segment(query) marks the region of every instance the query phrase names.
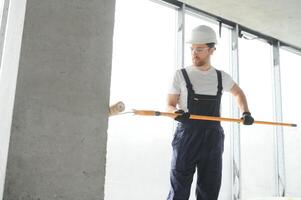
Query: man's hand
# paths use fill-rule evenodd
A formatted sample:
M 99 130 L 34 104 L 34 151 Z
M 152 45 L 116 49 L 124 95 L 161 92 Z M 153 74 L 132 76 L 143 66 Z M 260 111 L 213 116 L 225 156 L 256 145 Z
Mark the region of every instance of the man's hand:
M 183 122 L 187 122 L 189 120 L 190 114 L 189 112 L 185 112 L 182 110 L 177 110 L 173 113 L 181 114 L 179 115 L 175 118 L 175 120 L 183 123 Z
M 254 122 L 254 118 L 252 117 L 250 112 L 243 112 L 241 120 L 242 119 L 243 120 L 243 124 L 246 125 L 252 125 Z

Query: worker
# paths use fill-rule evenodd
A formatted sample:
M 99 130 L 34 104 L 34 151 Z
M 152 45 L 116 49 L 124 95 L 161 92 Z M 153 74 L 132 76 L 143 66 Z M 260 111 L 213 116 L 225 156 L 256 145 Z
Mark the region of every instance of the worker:
M 221 99 L 223 91 L 229 92 L 234 96 L 239 107 L 242 113 L 243 124 L 248 125 L 253 124 L 254 120 L 249 110 L 245 94 L 242 90 L 233 80 L 230 75 L 223 71 L 214 68 L 211 64 L 210 59 L 216 49 L 217 40 L 215 31 L 208 26 L 200 25 L 192 30 L 190 38 L 187 42 L 191 45 L 192 66 L 185 67 L 176 71 L 169 91 L 167 103 L 167 108 L 169 112 L 174 112 L 180 114 L 174 119 L 179 122 L 176 129 L 172 142 L 173 152 L 170 176 L 171 188 L 168 195 L 168 200 L 188 200 L 195 170 L 197 169 L 196 192 L 196 200 L 217 200 L 221 184 L 222 172 L 222 157 L 224 146 L 224 133 L 223 129 L 218 121 L 206 121 L 189 119 L 190 114 L 213 116 L 220 117 L 220 109 Z

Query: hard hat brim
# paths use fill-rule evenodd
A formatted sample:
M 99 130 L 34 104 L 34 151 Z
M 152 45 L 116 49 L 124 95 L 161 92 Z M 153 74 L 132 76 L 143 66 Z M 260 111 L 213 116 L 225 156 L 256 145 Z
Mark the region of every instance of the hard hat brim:
M 185 42 L 188 44 L 204 44 L 213 43 L 217 44 L 217 40 L 211 40 L 213 39 L 207 40 L 200 40 L 190 39 Z

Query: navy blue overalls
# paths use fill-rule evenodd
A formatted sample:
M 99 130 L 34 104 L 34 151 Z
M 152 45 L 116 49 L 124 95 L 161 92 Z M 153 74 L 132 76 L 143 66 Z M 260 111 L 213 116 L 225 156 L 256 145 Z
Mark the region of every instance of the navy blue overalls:
M 188 200 L 190 195 L 191 184 L 193 180 L 193 176 L 197 167 L 197 177 L 196 196 L 197 200 L 217 200 L 221 184 L 222 170 L 222 157 L 224 145 L 224 132 L 219 122 L 195 120 L 188 120 L 187 122 L 179 123 L 176 129 L 172 143 L 173 149 L 173 154 L 170 178 L 171 184 L 171 188 L 167 200 Z M 182 69 L 182 73 L 185 79 L 188 92 L 188 109 L 191 114 L 213 116 L 220 116 L 220 107 L 222 92 L 222 77 L 220 71 L 216 70 L 218 82 L 216 95 L 208 95 L 196 94 L 185 69 Z

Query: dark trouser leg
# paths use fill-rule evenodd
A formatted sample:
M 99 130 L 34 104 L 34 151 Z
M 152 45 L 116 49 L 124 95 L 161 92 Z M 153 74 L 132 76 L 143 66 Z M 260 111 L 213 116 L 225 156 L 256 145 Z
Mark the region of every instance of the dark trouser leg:
M 193 174 L 194 176 L 196 166 L 195 155 L 193 152 L 193 142 L 195 141 L 193 138 L 193 133 L 186 127 L 182 126 L 178 126 L 172 143 L 173 149 L 173 153 L 171 170 L 170 175 L 171 187 L 167 200 L 188 200 L 190 195 L 191 184 L 193 179 Z
M 171 188 L 167 199 L 170 200 L 188 200 L 190 195 L 191 184 L 193 179 L 193 175 L 195 171 L 194 169 L 181 171 L 183 170 L 172 169 L 171 172 L 171 179 L 170 177 L 171 183 Z
M 198 172 L 198 176 L 196 192 L 197 200 L 217 200 L 221 184 L 222 172 L 222 158 L 224 142 L 224 134 L 222 128 L 215 129 L 206 129 L 206 137 L 202 151 L 201 157 L 197 165 Z

